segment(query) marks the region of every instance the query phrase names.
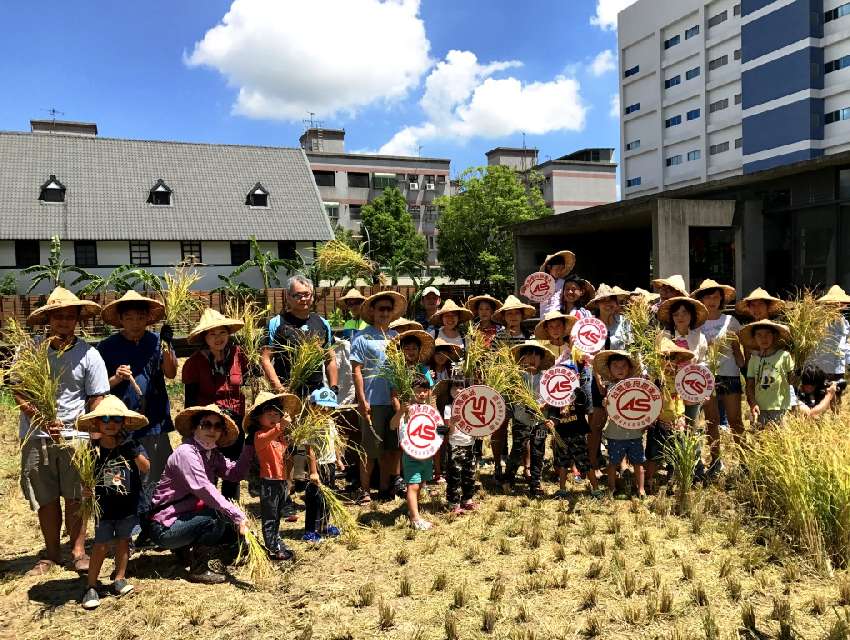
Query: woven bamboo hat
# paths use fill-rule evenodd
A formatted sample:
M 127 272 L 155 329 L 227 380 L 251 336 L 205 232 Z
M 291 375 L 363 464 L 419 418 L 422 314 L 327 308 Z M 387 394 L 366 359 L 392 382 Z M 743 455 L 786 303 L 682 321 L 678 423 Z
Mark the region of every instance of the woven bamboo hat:
M 361 304 L 366 298 L 356 288 L 352 288 L 347 291 L 345 295 L 336 300 L 336 304 L 341 307 L 345 307 L 348 301 L 359 301 Z
M 579 285 L 582 290 L 582 294 L 579 300 L 582 304 L 585 304 L 595 296 L 596 290 L 591 282 L 574 273 L 571 273 L 564 277 L 564 287 L 568 282 L 573 282 Z
M 593 371 L 602 378 L 607 381 L 613 381 L 608 364 L 611 358 L 615 356 L 621 356 L 627 358 L 632 368 L 632 376 L 638 375 L 640 371 L 640 367 L 638 362 L 628 351 L 620 350 L 603 350 L 596 354 L 593 361 Z
M 175 428 L 183 437 L 187 437 L 191 436 L 193 431 L 192 422 L 193 418 L 199 414 L 212 413 L 220 416 L 223 420 L 225 427 L 225 431 L 218 441 L 216 446 L 219 448 L 225 448 L 233 444 L 238 437 L 239 431 L 235 423 L 221 408 L 214 404 L 210 404 L 205 406 L 195 406 L 187 408 L 178 413 L 174 419 Z
M 214 309 L 207 308 L 203 313 L 197 325 L 191 330 L 186 341 L 190 344 L 200 344 L 203 340 L 203 334 L 210 330 L 218 328 L 225 328 L 231 334 L 241 329 L 244 325 L 243 321 L 229 318 Z
M 256 397 L 253 403 L 247 410 L 243 422 L 243 429 L 247 430 L 258 409 L 264 405 L 273 403 L 281 409 L 289 414 L 293 420 L 300 414 L 302 403 L 299 397 L 290 393 L 281 393 L 277 394 L 266 391 L 262 391 Z
M 399 348 L 402 341 L 408 338 L 412 338 L 418 340 L 420 346 L 419 363 L 429 362 L 434 352 L 435 344 L 434 338 L 428 333 L 422 330 L 413 329 L 401 333 L 392 340 L 399 342 Z
M 539 340 L 549 341 L 549 337 L 546 328 L 546 323 L 550 321 L 559 320 L 563 320 L 565 324 L 565 336 L 569 335 L 574 325 L 578 320 L 576 317 L 566 315 L 559 311 L 550 311 L 545 314 L 535 327 L 534 332 L 534 337 Z
M 88 300 L 82 300 L 70 291 L 62 287 L 56 287 L 49 296 L 45 304 L 32 312 L 28 317 L 26 323 L 30 326 L 46 324 L 48 322 L 50 313 L 61 309 L 70 308 L 79 308 L 79 320 L 90 318 L 101 311 L 100 305 Z
M 493 307 L 494 313 L 498 311 L 501 308 L 502 304 L 499 300 L 489 295 L 482 295 L 471 297 L 466 303 L 466 308 L 472 313 L 474 317 L 478 317 L 478 307 L 481 302 L 489 302 Z
M 437 338 L 434 342 L 434 352 L 441 351 L 448 352 L 449 359 L 453 362 L 459 361 L 463 353 L 463 349 L 457 344 L 447 341 L 442 338 Z
M 690 295 L 692 298 L 699 299 L 707 292 L 713 289 L 721 289 L 723 296 L 723 300 L 722 304 L 729 304 L 735 299 L 736 293 L 735 288 L 729 285 L 721 284 L 712 279 L 705 279 Z
M 770 328 L 774 331 L 780 344 L 788 345 L 791 341 L 791 334 L 789 329 L 786 325 L 769 320 L 760 320 L 749 324 L 742 328 L 738 333 L 739 340 L 745 347 L 752 351 L 758 350 L 758 346 L 755 340 L 755 331 L 760 328 Z
M 550 255 L 547 255 L 540 268 L 540 271 L 545 271 L 547 266 L 554 258 L 559 257 L 563 258 L 566 268 L 565 272 L 567 273 L 571 272 L 575 265 L 576 261 L 576 257 L 574 253 L 568 250 L 564 250 Z
M 376 301 L 383 298 L 388 299 L 393 303 L 393 310 L 391 316 L 391 320 L 395 320 L 402 317 L 406 309 L 407 301 L 404 295 L 391 290 L 385 290 L 373 294 L 367 297 L 364 301 L 361 308 L 361 318 L 370 324 L 374 323 L 374 305 Z
M 668 286 L 674 289 L 683 296 L 689 296 L 683 276 L 677 274 L 664 278 L 659 278 L 652 281 L 651 283 L 653 290 L 657 292 L 664 286 Z
M 817 302 L 829 304 L 842 304 L 840 305 L 850 304 L 850 296 L 838 285 L 833 285 L 824 296 L 817 299 Z
M 698 300 L 685 296 L 677 296 L 667 300 L 660 305 L 657 311 L 657 316 L 660 322 L 665 326 L 672 323 L 672 319 L 671 308 L 678 303 L 684 303 L 693 307 L 696 318 L 693 324 L 693 328 L 697 328 L 703 325 L 706 321 L 708 317 L 708 312 L 705 306 Z
M 147 325 L 152 325 L 162 320 L 165 314 L 165 305 L 161 302 L 157 300 L 143 296 L 134 290 L 129 290 L 120 298 L 104 306 L 101 312 L 101 317 L 104 323 L 117 327 L 122 326 L 119 316 L 119 308 L 122 303 L 142 303 L 147 305 L 149 316 Z
M 149 421 L 144 415 L 129 409 L 120 398 L 110 394 L 105 396 L 97 406 L 92 411 L 78 417 L 76 421 L 76 428 L 81 431 L 92 432 L 98 431 L 103 417 L 124 417 L 123 429 L 127 431 L 133 431 L 148 425 Z
M 772 317 L 778 314 L 784 308 L 785 304 L 782 300 L 769 294 L 764 288 L 757 288 L 746 297 L 738 301 L 735 308 L 737 313 L 749 317 L 753 317 L 749 309 L 749 303 L 755 301 L 763 301 L 767 303 L 768 307 L 768 315 Z
M 503 304 L 493 316 L 493 320 L 498 324 L 504 324 L 504 313 L 510 310 L 518 310 L 522 311 L 524 319 L 532 318 L 535 314 L 535 310 L 533 306 L 523 303 L 515 295 L 509 295 Z
M 423 330 L 423 326 L 419 322 L 402 317 L 391 322 L 388 328 L 401 333 L 411 330 Z
M 595 310 L 600 302 L 607 298 L 615 297 L 620 304 L 627 302 L 630 294 L 624 290 L 618 287 L 612 287 L 604 283 L 601 283 L 596 291 L 596 296 L 587 303 L 586 307 L 590 310 Z
M 630 292 L 630 296 L 640 296 L 644 298 L 647 302 L 651 304 L 657 301 L 661 296 L 657 293 L 650 292 L 642 288 L 639 287 Z
M 473 313 L 468 308 L 457 305 L 453 300 L 447 299 L 439 310 L 434 313 L 428 321 L 433 326 L 442 326 L 442 317 L 446 314 L 455 312 L 458 316 L 458 325 L 471 321 L 473 317 Z
M 542 356 L 541 369 L 548 369 L 554 365 L 556 357 L 555 355 L 548 346 L 537 340 L 527 340 L 512 347 L 511 350 L 514 359 L 518 360 L 523 349 L 532 348 L 539 350 Z
M 657 352 L 667 359 L 671 359 L 677 364 L 685 364 L 689 363 L 695 358 L 695 354 L 691 351 L 683 348 L 679 346 L 668 337 L 662 335 L 659 340 L 656 347 Z

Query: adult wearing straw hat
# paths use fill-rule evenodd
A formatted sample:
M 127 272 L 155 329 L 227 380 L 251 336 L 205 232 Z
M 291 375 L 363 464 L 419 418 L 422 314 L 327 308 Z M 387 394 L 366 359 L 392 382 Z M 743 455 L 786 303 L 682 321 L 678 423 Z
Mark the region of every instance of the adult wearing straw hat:
M 738 301 L 735 308 L 737 313 L 742 316 L 753 319 L 755 321 L 766 319 L 774 318 L 784 309 L 785 303 L 781 299 L 771 295 L 764 288 L 756 288 L 746 297 Z
M 360 317 L 360 310 L 365 297 L 355 288 L 351 288 L 345 295 L 337 300 L 337 306 L 347 312 L 349 316 L 344 323 L 342 335 L 344 339 L 351 342 L 358 332 L 366 327 L 367 323 Z
M 253 442 L 246 444 L 238 460 L 234 462 L 222 455 L 221 448 L 233 445 L 240 431 L 232 418 L 214 403 L 204 406 L 194 406 L 186 408 L 175 416 L 175 429 L 184 439 L 168 459 L 166 467 L 153 495 L 150 519 L 151 537 L 158 546 L 176 552 L 179 561 L 190 567 L 188 580 L 199 583 L 214 584 L 225 582 L 225 574 L 211 568 L 209 561 L 237 542 L 237 534 L 244 535 L 248 528 L 246 516 L 238 506 L 223 496 L 216 486 L 218 479 L 239 482 L 246 474 L 254 456 Z
M 523 327 L 522 322 L 535 316 L 535 310 L 533 306 L 524 303 L 513 295 L 509 295 L 503 304 L 493 315 L 493 320 L 504 328 L 496 333 L 494 340 L 495 344 L 508 344 L 512 346 L 523 342 L 531 336 Z
M 828 381 L 836 381 L 844 378 L 846 371 L 846 364 L 850 356 L 850 345 L 848 345 L 848 336 L 850 336 L 850 325 L 842 314 L 835 322 L 831 323 L 819 345 L 803 365 L 814 365 L 825 373 Z M 830 306 L 840 311 L 850 305 L 850 296 L 838 285 L 833 285 L 826 294 L 817 299 L 817 305 Z
M 548 274 L 554 279 L 555 283 L 554 290 L 548 299 L 540 304 L 540 316 L 545 315 L 547 312 L 561 309 L 562 295 L 562 291 L 566 276 L 573 270 L 576 260 L 575 254 L 567 249 L 547 256 L 539 270 Z
M 497 299 L 489 295 L 486 294 L 472 297 L 468 300 L 465 306 L 472 313 L 477 331 L 483 335 L 486 346 L 490 347 L 495 336 L 502 327 L 494 321 L 494 314 L 501 309 L 502 303 Z
M 182 380 L 184 384 L 184 406 L 200 406 L 215 404 L 230 416 L 238 427 L 241 423 L 245 412 L 245 398 L 242 388 L 250 375 L 248 361 L 240 346 L 234 343 L 230 336 L 244 326 L 241 320 L 229 318 L 213 309 L 205 309 L 197 325 L 190 332 L 187 338 L 188 343 L 198 348 L 187 360 L 182 368 Z M 238 460 L 244 443 L 244 434 L 241 429 L 231 445 L 219 447 L 220 452 L 230 460 Z M 225 481 L 222 485 L 222 494 L 230 500 L 239 500 L 239 484 Z
M 665 278 L 659 278 L 652 280 L 651 284 L 654 292 L 659 294 L 660 303 L 674 297 L 684 297 L 688 296 L 688 291 L 683 276 L 676 274 Z
M 163 325 L 158 335 L 147 329 L 164 319 L 164 303 L 130 290 L 121 297 L 104 306 L 100 316 L 105 324 L 115 327 L 119 330 L 100 342 L 97 348 L 103 358 L 109 377 L 110 393 L 120 398 L 129 409 L 144 414 L 148 421 L 148 426 L 133 432 L 133 437 L 144 447 L 150 462 L 150 469 L 143 479 L 143 494 L 142 511 L 146 510 L 150 498 L 172 449 L 168 435 L 174 428 L 170 413 L 170 405 L 165 380 L 176 378 L 178 364 L 176 355 L 172 347 L 173 331 L 169 325 Z
M 26 321 L 30 327 L 48 325 L 45 338 L 35 337 L 38 344 L 44 339 L 49 340 L 48 358 L 51 371 L 58 379 L 57 420 L 45 429 L 30 427 L 36 408 L 20 395 L 15 398 L 20 411 L 19 433 L 21 440 L 21 488 L 31 507 L 37 514 L 46 549 L 45 556 L 29 571 L 27 575 L 43 575 L 61 561 L 60 534 L 62 523 L 61 497 L 65 504 L 65 520 L 72 546 L 71 556 L 73 568 L 80 573 L 88 572 L 89 559 L 85 552 L 86 525 L 79 516 L 81 493 L 80 478 L 71 461 L 71 447 L 65 446 L 75 439 L 88 437 L 74 427 L 77 418 L 88 410 L 93 410 L 110 390 L 107 372 L 102 358 L 96 349 L 74 335 L 78 322 L 100 313 L 100 305 L 80 298 L 62 287 L 56 287 L 48 298 L 46 304 L 32 312 Z
M 462 347 L 464 346 L 464 338 L 459 328 L 473 319 L 473 313 L 465 307 L 458 306 L 453 300 L 448 299 L 439 310 L 432 315 L 429 322 L 431 326 L 428 331 L 436 340 L 438 338 Z

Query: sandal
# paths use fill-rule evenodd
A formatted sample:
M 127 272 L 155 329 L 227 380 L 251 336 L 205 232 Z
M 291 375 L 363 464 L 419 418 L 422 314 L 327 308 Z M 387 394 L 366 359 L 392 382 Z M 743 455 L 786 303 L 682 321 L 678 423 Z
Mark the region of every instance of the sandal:
M 90 559 L 88 554 L 84 553 L 80 555 L 72 558 L 71 564 L 74 571 L 81 574 L 86 574 L 89 569 Z
M 26 572 L 24 576 L 41 576 L 46 574 L 52 570 L 56 565 L 54 561 L 44 558 L 37 561 L 33 568 Z

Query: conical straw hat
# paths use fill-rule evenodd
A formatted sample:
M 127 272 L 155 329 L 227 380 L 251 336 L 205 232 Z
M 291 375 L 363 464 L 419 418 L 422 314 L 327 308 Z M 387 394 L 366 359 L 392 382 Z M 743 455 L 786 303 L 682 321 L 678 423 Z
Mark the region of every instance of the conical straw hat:
M 533 306 L 523 303 L 515 295 L 509 295 L 501 307 L 493 316 L 493 321 L 504 326 L 504 313 L 510 310 L 521 310 L 523 314 L 523 318 L 526 319 L 532 318 L 535 314 L 535 309 Z
M 850 296 L 838 285 L 833 285 L 824 296 L 817 299 L 817 302 L 821 303 L 836 304 L 850 304 Z
M 51 293 L 48 298 L 45 305 L 33 311 L 27 318 L 27 325 L 31 326 L 44 324 L 48 322 L 50 313 L 60 309 L 76 307 L 80 309 L 79 314 L 79 320 L 87 319 L 99 313 L 101 309 L 100 305 L 88 300 L 82 300 L 70 291 L 62 287 L 56 287 Z
M 301 399 L 296 395 L 289 393 L 281 393 L 277 394 L 266 391 L 261 391 L 247 410 L 243 419 L 243 429 L 247 431 L 256 410 L 263 405 L 270 402 L 275 402 L 281 409 L 289 414 L 293 420 L 300 414 L 302 406 Z
M 723 304 L 729 304 L 734 300 L 736 293 L 735 288 L 729 285 L 725 285 L 718 283 L 712 279 L 705 279 L 699 286 L 699 287 L 690 294 L 692 298 L 699 299 L 706 292 L 713 289 L 720 289 L 723 294 Z
M 207 308 L 203 313 L 198 324 L 191 330 L 186 341 L 190 344 L 200 344 L 204 333 L 212 329 L 219 328 L 225 328 L 231 334 L 241 329 L 244 325 L 243 321 L 229 318 L 214 309 Z
M 164 317 L 165 311 L 165 307 L 162 302 L 149 298 L 143 296 L 134 290 L 129 290 L 120 298 L 104 306 L 101 312 L 101 317 L 104 323 L 117 327 L 121 326 L 118 310 L 120 304 L 125 302 L 138 303 L 144 303 L 148 305 L 149 311 L 148 325 L 153 325 L 160 321 Z
M 412 329 L 401 333 L 393 339 L 399 343 L 406 338 L 414 338 L 418 340 L 420 346 L 419 363 L 429 362 L 433 354 L 435 346 L 435 340 L 431 335 L 423 330 Z
M 677 296 L 667 300 L 660 305 L 657 311 L 657 316 L 662 325 L 668 326 L 672 323 L 671 308 L 676 304 L 681 302 L 689 305 L 694 308 L 696 317 L 692 328 L 697 328 L 703 325 L 706 321 L 708 317 L 708 312 L 705 306 L 698 300 L 685 296 Z
M 187 437 L 191 436 L 193 431 L 192 424 L 192 420 L 197 414 L 204 413 L 213 413 L 223 418 L 225 428 L 225 432 L 219 439 L 216 446 L 220 449 L 228 447 L 236 441 L 239 431 L 234 421 L 221 408 L 214 404 L 210 404 L 205 406 L 195 406 L 187 408 L 180 412 L 174 419 L 175 428 L 183 437 Z
M 683 296 L 688 296 L 688 291 L 685 284 L 683 276 L 677 274 L 664 278 L 659 278 L 652 281 L 651 284 L 656 293 L 663 286 L 668 286 L 674 289 Z
M 458 306 L 452 299 L 447 299 L 439 310 L 433 314 L 429 321 L 432 326 L 442 326 L 442 317 L 448 313 L 456 313 L 458 316 L 458 324 L 462 324 L 470 321 L 474 317 L 471 311 L 465 307 Z
M 149 422 L 145 416 L 137 412 L 128 409 L 122 400 L 111 394 L 105 396 L 97 406 L 92 411 L 78 417 L 76 421 L 76 428 L 81 431 L 94 432 L 98 431 L 103 417 L 115 417 L 119 416 L 124 418 L 123 428 L 127 431 L 132 431 L 147 426 Z
M 565 336 L 569 335 L 573 326 L 578 320 L 576 317 L 566 315 L 559 311 L 550 311 L 545 314 L 535 327 L 534 332 L 534 337 L 539 340 L 550 340 L 546 328 L 546 323 L 553 320 L 563 320 L 565 324 Z
M 768 307 L 768 315 L 772 317 L 778 314 L 784 307 L 785 303 L 780 299 L 771 295 L 762 288 L 757 288 L 746 297 L 738 301 L 735 308 L 737 313 L 748 317 L 752 317 L 748 304 L 753 301 L 763 301 L 767 303 Z

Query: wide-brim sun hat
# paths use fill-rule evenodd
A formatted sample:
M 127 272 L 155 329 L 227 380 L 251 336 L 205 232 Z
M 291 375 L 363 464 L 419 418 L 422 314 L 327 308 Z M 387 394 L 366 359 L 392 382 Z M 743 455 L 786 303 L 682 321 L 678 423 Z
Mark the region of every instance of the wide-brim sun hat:
M 692 362 L 696 356 L 693 352 L 678 345 L 666 335 L 661 335 L 656 345 L 656 351 L 665 358 L 671 360 L 678 365 L 683 365 Z
M 256 397 L 253 403 L 247 410 L 243 419 L 243 429 L 247 429 L 252 419 L 256 414 L 257 409 L 268 403 L 273 403 L 290 415 L 293 420 L 300 414 L 302 406 L 302 402 L 299 397 L 291 393 L 274 393 L 266 391 L 262 391 Z
M 452 362 L 456 362 L 460 360 L 463 354 L 463 348 L 455 343 L 449 342 L 441 338 L 437 338 L 434 342 L 434 353 L 441 351 L 449 351 L 449 357 Z
M 492 296 L 484 294 L 484 295 L 475 296 L 468 299 L 465 305 L 468 310 L 473 314 L 473 317 L 478 317 L 478 309 L 481 302 L 488 302 L 492 305 L 494 314 L 500 309 L 502 305 L 501 301 Z
M 564 288 L 568 282 L 574 282 L 580 286 L 582 290 L 582 294 L 578 302 L 585 304 L 594 297 L 596 293 L 596 289 L 592 283 L 586 279 L 574 273 L 572 274 L 568 274 L 564 279 Z
M 197 325 L 192 329 L 188 335 L 187 340 L 188 344 L 200 344 L 203 340 L 203 334 L 213 329 L 224 328 L 231 334 L 243 328 L 244 324 L 241 320 L 229 318 L 214 309 L 207 308 L 203 313 Z
M 351 300 L 358 301 L 361 303 L 367 298 L 355 288 L 352 288 L 347 291 L 345 295 L 336 300 L 336 305 L 342 307 L 347 307 L 346 302 Z
M 504 326 L 504 315 L 507 311 L 514 310 L 518 310 L 522 311 L 523 319 L 528 319 L 534 317 L 536 311 L 533 306 L 526 304 L 521 301 L 514 295 L 509 295 L 503 304 L 493 316 L 493 321 Z
M 578 320 L 576 317 L 566 315 L 559 311 L 550 311 L 545 314 L 535 327 L 534 332 L 534 337 L 539 340 L 550 340 L 546 328 L 546 323 L 551 321 L 562 320 L 565 324 L 565 336 L 569 336 L 572 328 Z
M 607 381 L 613 381 L 608 365 L 611 358 L 615 356 L 622 356 L 628 360 L 632 368 L 631 375 L 636 377 L 640 372 L 640 367 L 638 362 L 628 351 L 620 350 L 604 350 L 599 352 L 594 356 L 593 365 L 593 372 Z
M 595 310 L 601 301 L 608 298 L 616 298 L 619 303 L 623 304 L 628 301 L 630 293 L 618 287 L 612 287 L 604 283 L 601 283 L 596 291 L 594 298 L 589 301 L 586 306 L 589 310 Z
M 692 328 L 698 328 L 705 324 L 708 317 L 708 312 L 706 307 L 698 300 L 685 296 L 676 296 L 665 301 L 660 305 L 657 311 L 657 317 L 662 324 L 666 326 L 672 324 L 672 317 L 671 308 L 676 305 L 681 303 L 692 306 L 696 317 L 692 323 Z
M 187 408 L 178 413 L 174 420 L 175 430 L 183 437 L 190 437 L 193 432 L 192 419 L 199 414 L 211 413 L 220 416 L 223 420 L 225 427 L 225 431 L 219 439 L 216 444 L 219 449 L 228 447 L 235 442 L 239 434 L 239 430 L 236 424 L 231 417 L 226 414 L 221 408 L 214 404 L 202 406 L 195 406 Z
M 515 360 L 519 360 L 522 350 L 530 348 L 536 349 L 541 352 L 542 359 L 540 369 L 547 369 L 553 366 L 555 362 L 556 356 L 548 346 L 537 340 L 527 340 L 516 345 L 511 348 L 511 353 Z
M 565 273 L 570 273 L 574 267 L 576 262 L 576 257 L 574 253 L 567 250 L 563 250 L 553 254 L 547 255 L 540 268 L 540 272 L 545 272 L 547 266 L 555 257 L 560 257 L 564 260 L 565 268 Z
M 423 330 L 412 329 L 401 333 L 392 339 L 398 342 L 400 349 L 401 342 L 407 338 L 413 338 L 418 340 L 420 346 L 419 363 L 429 362 L 434 352 L 435 341 L 433 336 Z
M 660 298 L 660 294 L 648 291 L 639 287 L 630 292 L 630 296 L 641 296 L 650 304 L 654 303 Z
M 406 309 L 407 303 L 406 297 L 396 291 L 388 290 L 380 291 L 369 296 L 365 299 L 361 307 L 361 318 L 370 324 L 374 323 L 374 305 L 376 301 L 383 298 L 391 301 L 393 305 L 390 321 L 398 319 L 402 317 Z
M 101 312 L 101 317 L 104 323 L 116 327 L 122 327 L 119 315 L 119 308 L 122 303 L 146 304 L 148 307 L 148 320 L 147 325 L 152 325 L 157 323 L 162 320 L 165 314 L 165 305 L 160 301 L 143 296 L 134 290 L 129 290 L 120 298 L 115 300 L 104 306 Z
M 402 317 L 391 322 L 388 328 L 396 331 L 400 333 L 411 330 L 424 330 L 422 323 Z
M 92 432 L 100 431 L 103 417 L 124 417 L 123 427 L 124 431 L 133 431 L 147 426 L 149 422 L 145 416 L 128 408 L 121 399 L 110 394 L 103 397 L 100 403 L 91 411 L 78 417 L 76 421 L 76 427 L 79 431 Z
M 758 351 L 758 346 L 755 340 L 755 331 L 760 328 L 766 328 L 773 329 L 777 337 L 777 342 L 786 345 L 790 344 L 791 340 L 791 334 L 789 329 L 786 325 L 765 319 L 748 324 L 741 329 L 738 333 L 739 341 L 747 348 L 751 351 Z
M 101 306 L 92 301 L 80 299 L 70 291 L 62 287 L 56 287 L 49 296 L 45 304 L 32 312 L 27 318 L 27 325 L 32 326 L 46 324 L 49 320 L 49 315 L 57 310 L 69 308 L 79 308 L 79 319 L 83 320 L 96 315 L 101 311 Z
M 687 296 L 689 295 L 683 276 L 676 274 L 665 278 L 660 278 L 652 280 L 651 284 L 654 291 L 658 292 L 663 286 L 667 286 L 677 291 L 682 296 Z
M 720 289 L 723 295 L 723 305 L 729 304 L 735 299 L 736 293 L 735 288 L 730 285 L 721 284 L 712 279 L 705 279 L 689 296 L 695 299 L 699 299 L 707 292 L 714 289 Z
M 473 313 L 468 308 L 457 305 L 452 299 L 447 299 L 439 310 L 434 313 L 429 320 L 429 324 L 439 327 L 443 325 L 442 317 L 449 313 L 454 313 L 458 315 L 458 325 L 471 321 L 473 317 Z
M 768 315 L 772 317 L 780 313 L 785 305 L 784 301 L 777 297 L 770 295 L 764 288 L 757 288 L 744 298 L 738 301 L 735 308 L 737 313 L 748 317 L 752 317 L 752 313 L 749 309 L 749 302 L 762 301 L 768 305 Z
M 832 304 L 836 304 L 845 305 L 850 304 L 850 296 L 838 285 L 833 285 L 827 292 L 826 294 L 817 299 L 817 303 Z

